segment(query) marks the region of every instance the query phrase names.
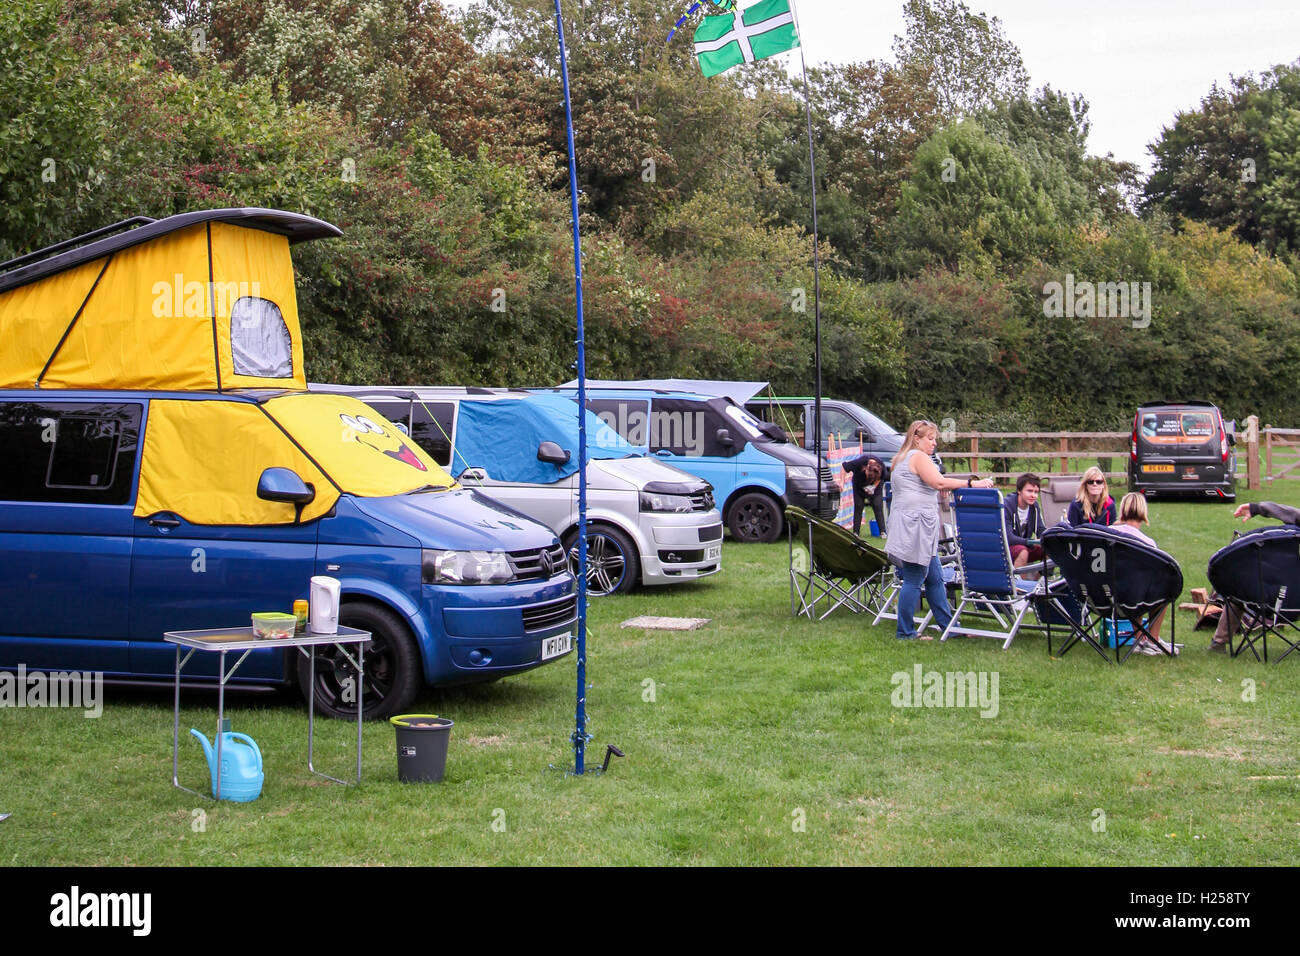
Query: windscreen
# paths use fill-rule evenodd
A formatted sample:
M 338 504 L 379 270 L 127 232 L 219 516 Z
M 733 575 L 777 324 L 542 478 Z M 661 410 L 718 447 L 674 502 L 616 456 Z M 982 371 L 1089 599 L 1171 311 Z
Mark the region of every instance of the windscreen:
M 451 488 L 453 480 L 425 451 L 370 406 L 345 395 L 322 393 L 304 393 L 278 397 L 265 403 L 264 409 L 314 460 L 343 492 L 369 497 L 401 494 L 427 486 Z

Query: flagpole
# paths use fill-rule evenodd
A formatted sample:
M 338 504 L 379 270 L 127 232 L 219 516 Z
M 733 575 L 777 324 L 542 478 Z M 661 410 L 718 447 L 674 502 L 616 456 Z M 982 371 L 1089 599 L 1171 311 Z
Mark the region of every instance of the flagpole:
M 582 274 L 574 134 L 566 53 L 560 0 L 554 0 L 564 100 L 568 154 L 575 278 L 575 291 L 577 330 L 578 422 L 579 439 L 578 460 L 579 489 L 578 500 L 578 535 L 579 569 L 577 585 L 578 620 L 577 633 L 577 687 L 575 713 L 575 730 L 572 736 L 575 775 L 584 775 L 586 732 L 586 650 L 587 588 L 587 454 L 585 420 L 586 406 L 585 397 L 586 385 Z
M 820 507 L 822 498 L 822 468 L 821 413 L 822 385 L 820 317 L 819 254 L 818 222 L 816 198 L 816 176 L 809 86 L 804 55 L 803 34 L 799 26 L 799 20 L 795 0 L 790 0 L 790 7 L 799 39 L 800 64 L 804 90 L 810 172 L 810 187 L 812 218 L 814 277 L 815 376 L 814 411 L 814 448 L 817 470 L 817 500 L 816 507 Z

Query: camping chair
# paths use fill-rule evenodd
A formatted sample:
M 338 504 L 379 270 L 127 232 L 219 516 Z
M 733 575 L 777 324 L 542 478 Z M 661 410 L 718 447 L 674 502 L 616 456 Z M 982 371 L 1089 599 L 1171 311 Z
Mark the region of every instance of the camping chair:
M 1069 506 L 1076 496 L 1080 480 L 1080 476 L 1050 476 L 1048 487 L 1042 489 L 1039 500 L 1040 509 L 1043 515 L 1045 527 L 1065 522 Z
M 1106 661 L 1110 661 L 1105 648 L 1098 638 L 1103 624 L 1108 621 L 1115 645 L 1115 663 L 1123 663 L 1133 654 L 1142 638 L 1153 639 L 1145 624 L 1178 599 L 1183 587 L 1182 570 L 1172 556 L 1126 535 L 1102 527 L 1057 525 L 1044 531 L 1043 544 L 1047 558 L 1061 570 L 1071 594 L 1083 609 L 1081 622 L 1067 616 L 1070 631 L 1058 654 L 1062 657 L 1078 642 L 1086 642 Z M 1121 655 L 1122 645 L 1117 633 L 1119 620 L 1127 620 L 1133 627 L 1127 652 Z M 1155 642 L 1168 657 L 1174 655 L 1175 619 L 1171 612 L 1169 643 Z M 1049 622 L 1048 641 L 1051 654 L 1051 634 Z
M 880 610 L 885 600 L 884 593 L 893 576 L 893 568 L 884 553 L 835 523 L 819 518 L 800 508 L 793 506 L 786 508 L 790 561 L 791 609 L 793 615 L 822 620 L 840 607 L 846 607 L 855 613 L 870 613 Z
M 958 488 L 952 492 L 958 554 L 960 561 L 961 595 L 952 619 L 940 640 L 946 641 L 953 634 L 996 638 L 1003 641 L 1003 649 L 1008 648 L 1023 625 L 1025 616 L 1030 607 L 1029 596 L 1037 589 L 1038 583 L 1019 579 L 1016 574 L 1045 569 L 1044 565 L 1028 565 L 1019 569 L 1013 568 L 1006 528 L 1002 494 L 995 489 Z M 993 622 L 987 629 L 963 625 L 962 618 L 969 607 L 971 613 L 983 612 Z
M 1300 528 L 1284 526 L 1258 529 L 1240 536 L 1210 557 L 1207 571 L 1210 582 L 1226 602 L 1230 602 L 1241 615 L 1242 635 L 1235 647 L 1229 646 L 1234 657 L 1248 646 L 1258 661 L 1260 657 L 1256 644 L 1262 644 L 1264 663 L 1268 660 L 1267 638 L 1271 634 L 1287 645 L 1287 650 L 1276 660 L 1281 661 L 1300 645 Z

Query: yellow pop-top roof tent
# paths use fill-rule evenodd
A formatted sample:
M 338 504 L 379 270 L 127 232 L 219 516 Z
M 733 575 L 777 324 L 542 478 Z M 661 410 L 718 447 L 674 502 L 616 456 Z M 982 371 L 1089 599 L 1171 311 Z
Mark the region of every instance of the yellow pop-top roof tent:
M 4 263 L 0 267 L 0 388 L 81 388 L 215 390 L 254 387 L 306 389 L 290 245 L 305 240 L 342 235 L 336 227 L 312 217 L 260 207 L 196 211 L 158 220 L 138 217 Z

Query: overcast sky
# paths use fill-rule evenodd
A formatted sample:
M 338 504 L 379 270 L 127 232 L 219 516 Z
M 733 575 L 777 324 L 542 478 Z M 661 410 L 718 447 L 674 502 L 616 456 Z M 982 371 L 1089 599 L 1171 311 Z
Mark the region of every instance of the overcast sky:
M 1082 93 L 1090 104 L 1089 152 L 1135 162 L 1149 172 L 1151 159 L 1147 149 L 1178 111 L 1195 108 L 1214 82 L 1225 85 L 1230 76 L 1256 72 L 1300 58 L 1300 0 L 1090 0 L 1087 4 L 1057 0 L 966 0 L 971 10 L 1000 18 L 1004 34 L 1020 49 L 1034 89 L 1046 84 L 1067 93 Z M 903 33 L 902 0 L 795 0 L 808 64 L 891 58 L 893 36 Z M 679 14 L 688 8 L 691 0 L 665 0 L 666 11 Z M 469 0 L 442 0 L 448 7 L 464 8 Z
M 1046 84 L 1066 93 L 1082 93 L 1090 105 L 1089 152 L 1134 161 L 1149 171 L 1151 158 L 1146 148 L 1179 111 L 1195 108 L 1214 82 L 1225 85 L 1231 75 L 1262 72 L 1276 64 L 1300 59 L 1300 0 L 1091 0 L 1085 4 L 1036 0 L 965 0 L 971 10 L 1000 18 L 1005 36 L 1019 48 L 1034 89 Z M 891 57 L 892 37 L 903 32 L 902 0 L 795 0 L 808 64 Z

